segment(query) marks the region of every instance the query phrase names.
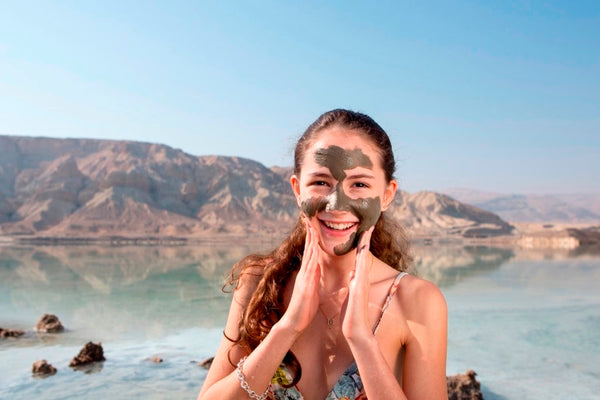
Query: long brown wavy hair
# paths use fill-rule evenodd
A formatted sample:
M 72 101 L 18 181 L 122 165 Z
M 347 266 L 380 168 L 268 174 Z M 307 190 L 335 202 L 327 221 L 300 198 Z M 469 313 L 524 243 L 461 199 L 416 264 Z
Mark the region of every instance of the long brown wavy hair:
M 225 286 L 239 285 L 239 277 L 245 273 L 260 274 L 261 278 L 257 287 L 253 294 L 239 323 L 239 333 L 237 338 L 229 338 L 233 343 L 250 351 L 256 348 L 267 335 L 273 326 L 283 315 L 286 309 L 284 301 L 284 290 L 294 272 L 300 268 L 304 249 L 306 232 L 304 224 L 300 216 L 295 227 L 287 238 L 276 248 L 266 255 L 252 254 L 245 257 L 232 268 Z M 335 126 L 357 131 L 369 139 L 377 146 L 387 182 L 392 181 L 395 170 L 395 162 L 391 143 L 387 134 L 373 119 L 362 113 L 341 109 L 336 109 L 323 114 L 308 127 L 297 143 L 294 154 L 294 173 L 299 176 L 306 151 L 322 131 Z M 384 211 L 377 222 L 371 238 L 370 249 L 375 256 L 399 271 L 405 271 L 412 260 L 409 251 L 408 241 L 404 230 L 399 224 L 389 218 Z M 301 379 L 301 366 L 292 352 L 288 351 L 283 361 L 292 372 L 294 377 L 293 381 L 289 386 L 295 385 Z

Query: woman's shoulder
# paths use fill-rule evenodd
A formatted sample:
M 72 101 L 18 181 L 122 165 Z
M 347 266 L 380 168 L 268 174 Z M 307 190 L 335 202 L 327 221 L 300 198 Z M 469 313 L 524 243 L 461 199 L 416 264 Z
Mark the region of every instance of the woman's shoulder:
M 437 296 L 441 296 L 441 292 L 439 288 L 432 282 L 428 280 L 424 279 L 413 273 L 409 271 L 402 279 L 404 291 L 412 297 L 415 296 L 424 297 Z
M 423 321 L 424 319 L 445 317 L 447 313 L 447 308 L 445 299 L 440 289 L 433 283 L 425 279 L 419 277 L 413 274 L 408 274 L 402 278 L 396 299 L 399 305 L 408 319 Z
M 401 272 L 384 263 L 380 264 L 384 267 L 380 269 L 378 282 L 394 282 L 396 278 L 400 278 L 394 297 L 401 307 L 406 307 L 418 313 L 424 308 L 431 307 L 445 306 L 445 300 L 440 290 L 434 283 L 419 277 L 411 272 Z

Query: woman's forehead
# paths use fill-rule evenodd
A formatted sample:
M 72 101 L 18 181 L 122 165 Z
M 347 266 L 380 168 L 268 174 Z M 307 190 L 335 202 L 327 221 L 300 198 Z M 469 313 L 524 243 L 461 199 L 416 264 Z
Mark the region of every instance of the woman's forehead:
M 361 147 L 364 145 L 375 148 L 374 144 L 372 142 L 362 131 L 355 129 L 350 129 L 337 126 L 324 129 L 317 134 L 311 146 L 309 147 L 322 147 L 327 144 L 336 144 L 339 146 L 343 147 L 347 145 L 351 147 Z
M 346 152 L 355 154 L 359 150 L 373 165 L 379 157 L 379 152 L 376 146 L 372 141 L 359 131 L 340 128 L 331 128 L 325 130 L 309 145 L 305 154 L 307 158 L 313 159 L 325 153 L 329 154 L 333 157 L 339 157 L 345 154 L 341 151 L 328 151 L 328 149 L 337 148 L 344 150 Z

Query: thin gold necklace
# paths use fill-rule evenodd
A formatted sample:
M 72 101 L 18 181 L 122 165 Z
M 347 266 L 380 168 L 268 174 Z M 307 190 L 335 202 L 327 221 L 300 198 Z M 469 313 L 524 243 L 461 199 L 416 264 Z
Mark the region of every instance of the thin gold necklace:
M 319 304 L 319 309 L 322 314 L 325 318 L 327 322 L 328 328 L 331 329 L 334 327 L 335 317 L 341 312 L 339 311 L 338 311 L 333 315 L 330 317 L 328 317 L 321 307 L 321 304 Z
M 329 329 L 333 329 L 335 322 L 335 317 L 339 315 L 341 310 L 341 306 L 330 318 L 323 310 L 322 307 L 322 303 L 320 303 L 318 307 L 320 312 L 325 318 L 327 322 L 327 325 Z M 370 268 L 371 269 L 372 269 L 374 258 L 374 257 L 371 253 Z

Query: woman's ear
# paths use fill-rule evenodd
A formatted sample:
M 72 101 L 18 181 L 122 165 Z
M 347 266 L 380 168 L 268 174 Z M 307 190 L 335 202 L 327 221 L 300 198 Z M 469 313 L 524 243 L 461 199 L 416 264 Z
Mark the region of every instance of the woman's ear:
M 300 181 L 298 177 L 294 174 L 290 177 L 290 183 L 295 196 L 299 207 L 301 206 L 300 193 Z
M 388 184 L 385 190 L 382 203 L 382 211 L 385 211 L 391 204 L 395 197 L 396 192 L 398 187 L 398 182 L 394 179 L 392 179 Z

